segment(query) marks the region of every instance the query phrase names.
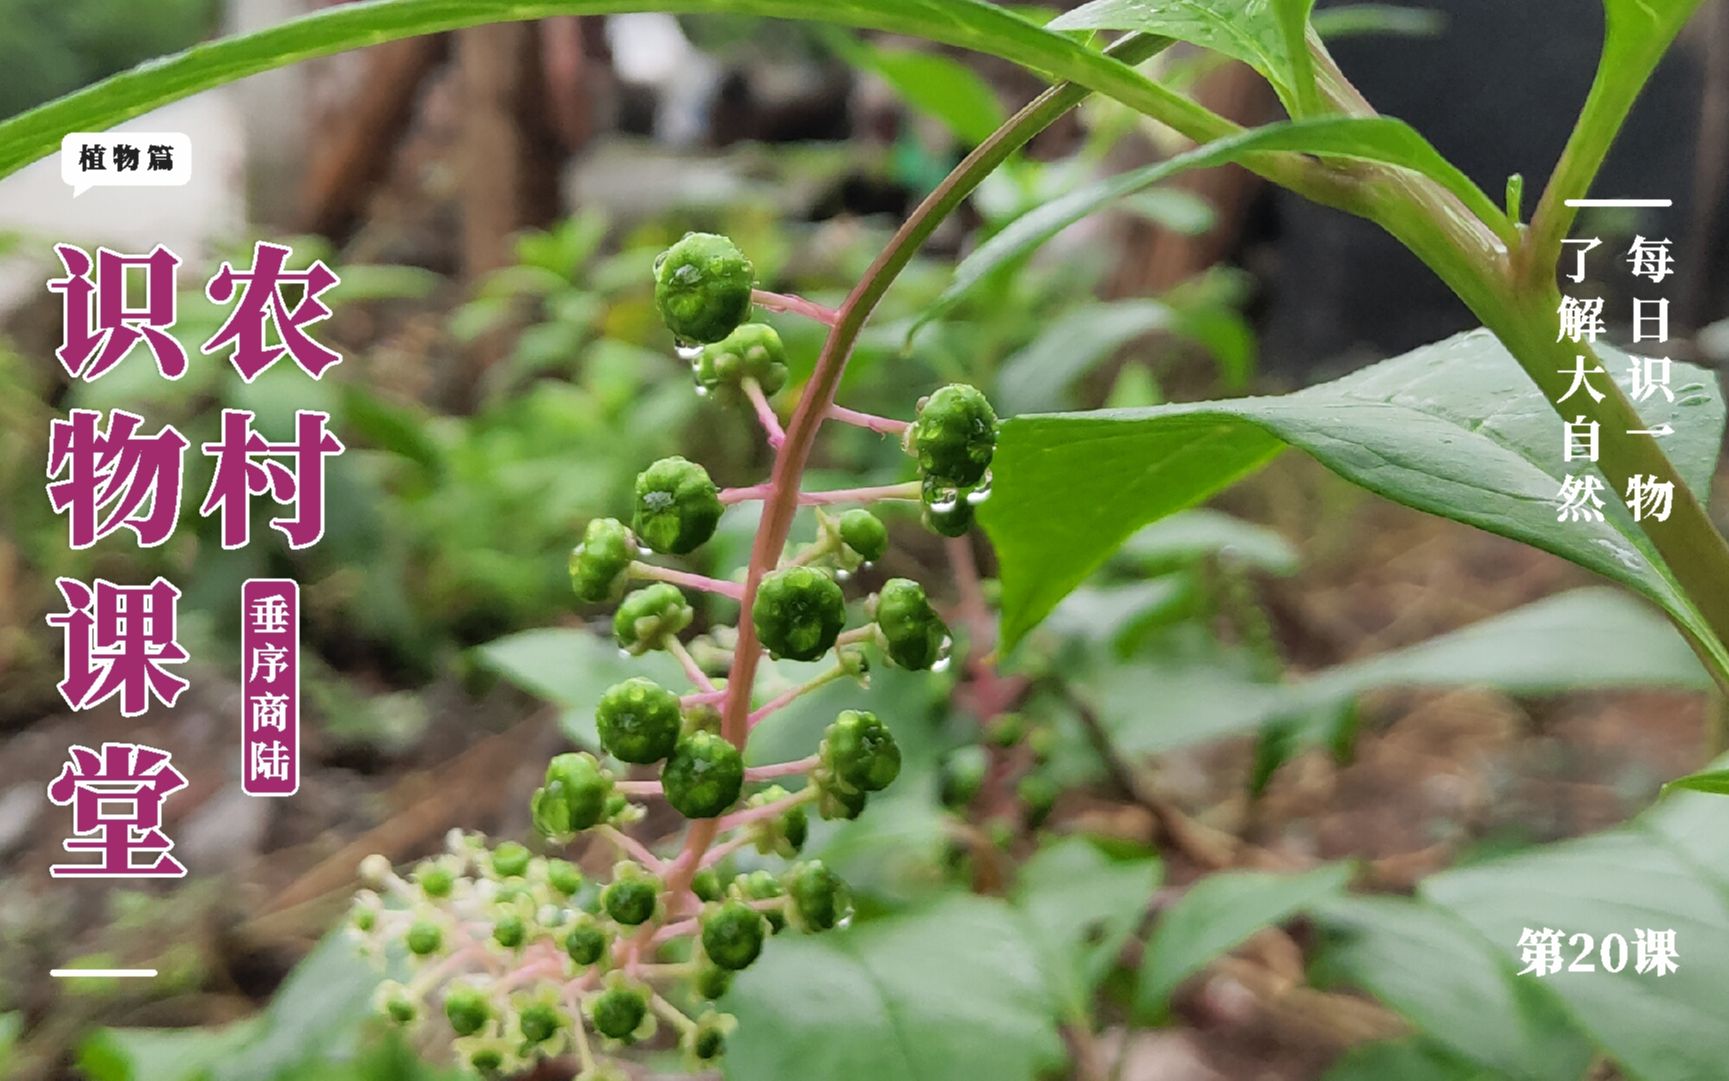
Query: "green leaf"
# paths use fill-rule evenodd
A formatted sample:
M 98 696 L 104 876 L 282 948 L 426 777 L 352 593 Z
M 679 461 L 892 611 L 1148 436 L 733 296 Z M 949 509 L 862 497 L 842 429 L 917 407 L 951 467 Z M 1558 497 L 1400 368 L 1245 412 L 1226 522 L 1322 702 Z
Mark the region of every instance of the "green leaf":
M 0 123 L 0 177 L 56 150 L 64 133 L 104 129 L 190 94 L 288 64 L 407 37 L 496 22 L 539 19 L 557 16 L 647 11 L 749 15 L 810 20 L 907 35 L 996 55 L 1055 79 L 1068 79 L 1139 109 L 1199 119 L 1192 104 L 1129 67 L 1059 33 L 1050 32 L 1001 7 L 976 0 L 780 0 L 367 0 L 330 8 L 255 32 L 203 44 L 125 72 Z
M 1195 883 L 1158 921 L 1148 942 L 1136 993 L 1136 1008 L 1152 1016 L 1162 1015 L 1174 990 L 1184 981 L 1261 930 L 1280 923 L 1344 889 L 1352 872 L 1348 864 L 1333 864 L 1295 875 L 1248 871 L 1226 872 L 1208 876 Z
M 1199 45 L 1250 65 L 1271 83 L 1288 108 L 1294 112 L 1301 98 L 1302 74 L 1309 69 L 1300 31 L 1293 40 L 1288 28 L 1293 8 L 1300 8 L 1305 19 L 1310 2 L 1289 3 L 1284 0 L 1093 0 L 1047 24 L 1051 30 L 1131 30 L 1152 33 Z
M 1445 28 L 1448 22 L 1444 12 L 1427 9 L 1375 3 L 1365 3 L 1329 7 L 1313 14 L 1311 22 L 1316 32 L 1325 42 L 1352 36 L 1376 34 L 1394 36 L 1423 37 L 1439 35 Z
M 571 737 L 591 747 L 599 746 L 593 718 L 594 705 L 609 686 L 634 676 L 645 676 L 669 686 L 681 686 L 682 670 L 663 651 L 625 659 L 609 639 L 588 631 L 568 628 L 544 628 L 517 633 L 476 648 L 473 654 L 480 663 L 529 693 L 566 708 L 560 724 Z
M 1014 900 L 1029 928 L 1029 938 L 1037 943 L 1058 1005 L 1066 1016 L 1085 1016 L 1094 991 L 1116 965 L 1119 954 L 1146 912 L 1163 872 L 1157 858 L 1115 861 L 1082 837 L 1070 837 L 1045 846 L 1020 869 Z
M 1112 303 L 1085 306 L 1066 312 L 1052 321 L 1040 335 L 1003 362 L 992 399 L 1002 416 L 1042 411 L 1072 405 L 1067 392 L 1073 383 L 1132 340 L 1170 325 L 1172 312 L 1165 304 L 1150 300 L 1129 300 Z
M 1642 603 L 1614 589 L 1585 589 L 1554 596 L 1417 644 L 1320 671 L 1301 680 L 1283 683 L 1257 682 L 1250 673 L 1212 660 L 1186 666 L 1165 658 L 1138 664 L 1113 664 L 1093 674 L 1077 691 L 1091 702 L 1122 751 L 1135 754 L 1159 754 L 1200 742 L 1251 732 L 1277 718 L 1296 715 L 1331 716 L 1365 692 L 1390 687 L 1438 688 L 1488 686 L 1516 695 L 1546 695 L 1587 688 L 1664 687 L 1704 691 L 1711 679 L 1671 625 Z
M 1003 1081 L 1030 1081 L 1063 1060 L 1064 1049 L 1052 1018 L 1051 1001 L 1022 924 L 1008 904 L 980 898 L 958 896 L 935 906 L 816 936 L 781 936 L 736 982 L 721 1006 L 739 1019 L 725 1059 L 725 1076 L 743 1081 L 777 1078 L 822 1078 L 828 1081 L 880 1081 L 885 1078 L 934 1079 L 974 1077 Z
M 1170 405 L 1144 409 L 1012 418 L 1004 423 L 995 463 L 994 495 L 978 511 L 1002 563 L 1004 641 L 1012 645 L 1137 528 L 1209 497 L 1294 446 L 1354 483 L 1398 502 L 1507 536 L 1571 560 L 1652 599 L 1707 643 L 1710 632 L 1650 543 L 1616 499 L 1607 499 L 1607 521 L 1556 523 L 1559 478 L 1585 469 L 1561 460 L 1562 426 L 1550 405 L 1493 335 L 1479 330 L 1452 338 L 1320 386 L 1285 396 Z M 1677 433 L 1666 442 L 1684 483 L 1701 492 L 1712 474 L 1724 413 L 1714 378 L 1699 368 L 1678 366 L 1681 387 L 1673 404 L 1654 397 L 1642 414 L 1651 425 L 1672 421 Z M 1605 364 L 1618 371 L 1624 358 L 1605 349 Z
M 1729 833 L 1722 829 L 1721 800 L 1700 793 L 1678 792 L 1623 829 L 1447 872 L 1424 881 L 1419 895 L 1456 915 L 1498 950 L 1516 961 L 1524 928 L 1552 928 L 1593 937 L 1595 971 L 1563 971 L 1541 978 L 1521 977 L 1558 996 L 1581 1029 L 1632 1076 L 1643 1081 L 1681 1081 L 1720 1076 L 1729 1055 L 1729 1028 L 1722 1025 L 1722 973 L 1729 970 L 1729 881 Z M 1661 976 L 1635 972 L 1635 935 L 1641 929 L 1674 930 L 1678 968 Z M 1609 935 L 1622 935 L 1629 944 L 1627 965 L 1620 972 L 1606 970 L 1601 952 Z M 1563 962 L 1571 967 L 1584 942 L 1563 949 Z
M 901 49 L 877 48 L 838 33 L 828 39 L 839 54 L 851 64 L 874 72 L 912 108 L 936 118 L 964 141 L 975 144 L 987 139 L 1007 118 L 992 86 L 962 61 L 938 53 Z
M 1455 166 L 1450 163 L 1407 123 L 1388 117 L 1331 117 L 1265 125 L 1210 142 L 1170 159 L 1100 181 L 1060 196 L 1020 217 L 977 248 L 957 266 L 953 281 L 920 317 L 921 324 L 942 315 L 990 275 L 1024 257 L 1069 226 L 1117 200 L 1142 191 L 1187 170 L 1228 164 L 1258 152 L 1287 151 L 1379 163 L 1414 170 L 1442 184 L 1487 223 L 1505 223 L 1502 211 Z
M 1407 899 L 1386 897 L 1340 897 L 1317 905 L 1315 917 L 1327 931 L 1327 942 L 1315 967 L 1315 976 L 1325 983 L 1344 982 L 1373 994 L 1453 1054 L 1496 1071 L 1496 1076 L 1534 1081 L 1577 1081 L 1590 1057 L 1590 1049 L 1539 986 L 1514 976 L 1515 950 L 1485 942 L 1468 925 L 1445 912 Z
M 1297 116 L 1309 116 L 1319 112 L 1320 105 L 1312 58 L 1308 46 L 1307 37 L 1310 16 L 1316 0 L 1271 0 L 1274 11 L 1290 66 L 1290 77 L 1294 91 Z
M 1395 1078 L 1399 1081 L 1505 1081 L 1502 1077 L 1462 1059 L 1442 1052 L 1420 1040 L 1405 1040 L 1364 1045 L 1352 1049 L 1323 1077 L 1322 1081 L 1387 1081 Z
M 1664 786 L 1664 791 L 1675 790 L 1690 790 L 1721 795 L 1729 795 L 1729 770 L 1713 770 L 1694 774 L 1671 781 Z
M 1300 558 L 1294 546 L 1276 531 L 1214 510 L 1199 508 L 1164 518 L 1138 531 L 1123 544 L 1120 553 L 1126 560 L 1142 567 L 1171 567 L 1189 564 L 1205 557 L 1217 557 L 1234 565 L 1281 576 L 1295 573 Z

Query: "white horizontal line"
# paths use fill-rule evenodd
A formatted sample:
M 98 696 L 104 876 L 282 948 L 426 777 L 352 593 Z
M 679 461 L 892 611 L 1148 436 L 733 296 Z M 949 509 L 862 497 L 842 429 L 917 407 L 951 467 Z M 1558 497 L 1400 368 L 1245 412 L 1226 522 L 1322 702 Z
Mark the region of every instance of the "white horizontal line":
M 1663 198 L 1659 199 L 1566 199 L 1564 204 L 1570 207 L 1616 207 L 1637 208 L 1650 207 L 1665 208 L 1673 206 L 1673 199 Z
M 127 969 L 117 968 L 109 969 L 87 968 L 73 968 L 69 969 L 51 969 L 50 976 L 58 978 L 101 978 L 124 977 L 156 977 L 158 970 L 151 968 Z

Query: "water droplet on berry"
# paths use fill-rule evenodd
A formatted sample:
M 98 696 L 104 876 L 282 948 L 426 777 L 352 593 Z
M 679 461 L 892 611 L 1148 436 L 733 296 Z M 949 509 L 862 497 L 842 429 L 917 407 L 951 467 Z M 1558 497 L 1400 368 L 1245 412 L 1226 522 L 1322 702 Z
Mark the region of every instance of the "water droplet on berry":
M 665 262 L 667 258 L 667 251 L 664 250 L 654 257 L 652 268 L 654 271 L 658 272 Z
M 710 391 L 708 387 L 704 386 L 699 383 L 695 388 L 695 395 L 700 398 L 705 398 L 710 395 Z
M 679 340 L 674 347 L 675 355 L 694 366 L 701 356 L 703 348 L 700 344 Z
M 853 573 L 843 568 L 837 568 L 834 572 L 834 577 L 837 582 L 847 582 L 852 576 Z
M 638 545 L 638 553 L 640 557 L 647 558 L 651 557 L 653 553 L 649 547 Z

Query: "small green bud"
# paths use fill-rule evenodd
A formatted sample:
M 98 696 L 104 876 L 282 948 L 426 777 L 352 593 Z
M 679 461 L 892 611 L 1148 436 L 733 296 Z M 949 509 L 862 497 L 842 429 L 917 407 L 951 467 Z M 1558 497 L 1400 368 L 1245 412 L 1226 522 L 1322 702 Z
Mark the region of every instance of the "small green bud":
M 1046 724 L 1041 724 L 1032 728 L 1026 735 L 1026 743 L 1036 763 L 1045 763 L 1057 749 L 1058 735 L 1054 728 Z
M 709 1061 L 718 1057 L 724 1052 L 728 1027 L 724 1015 L 707 1014 L 698 1021 L 696 1027 L 691 1030 L 686 1038 L 686 1046 L 692 1056 L 698 1060 Z
M 478 988 L 465 985 L 451 987 L 446 993 L 444 1005 L 446 1016 L 453 1030 L 460 1036 L 469 1036 L 479 1031 L 491 1017 L 491 1008 L 486 995 Z
M 855 819 L 865 810 L 868 792 L 838 782 L 829 771 L 820 770 L 812 777 L 812 782 L 818 786 L 820 793 L 817 808 L 819 815 L 826 820 L 842 819 L 847 820 Z
M 806 566 L 798 566 L 770 572 L 761 581 L 752 609 L 752 620 L 761 643 L 774 656 L 806 661 L 820 657 L 833 646 L 845 622 L 845 599 L 840 587 L 827 572 Z
M 637 676 L 614 685 L 603 694 L 596 709 L 597 728 L 602 748 L 619 760 L 631 763 L 648 763 L 658 761 L 672 753 L 680 734 L 682 715 L 679 696 L 648 679 Z
M 401 1025 L 409 1025 L 416 1019 L 418 1011 L 414 1003 L 405 997 L 397 996 L 388 1000 L 385 1006 L 385 1014 L 394 1022 Z
M 439 950 L 442 944 L 442 930 L 437 924 L 421 919 L 411 925 L 405 936 L 405 944 L 410 952 L 418 956 L 427 956 Z
M 808 813 L 803 805 L 796 805 L 774 818 L 760 820 L 750 825 L 755 847 L 763 855 L 776 854 L 789 859 L 801 850 L 808 834 Z M 785 799 L 791 794 L 778 784 L 753 794 L 747 801 L 747 807 L 762 807 Z
M 721 341 L 748 318 L 752 304 L 751 293 L 755 280 L 754 266 L 728 237 L 705 233 L 689 233 L 657 257 L 654 264 L 655 300 L 665 326 L 681 341 L 708 343 Z
M 526 923 L 520 915 L 513 913 L 506 913 L 495 920 L 493 927 L 493 938 L 500 945 L 508 949 L 517 949 L 522 945 L 526 937 Z
M 574 896 L 584 885 L 584 877 L 578 868 L 570 862 L 562 859 L 552 859 L 547 862 L 547 882 L 555 891 L 566 897 Z
M 952 750 L 941 757 L 938 764 L 939 798 L 947 808 L 958 809 L 971 802 L 981 788 L 988 769 L 988 756 L 981 746 L 970 744 Z
M 504 1053 L 496 1047 L 487 1046 L 475 1049 L 469 1056 L 469 1065 L 477 1072 L 483 1075 L 489 1075 L 494 1074 L 502 1069 L 504 1062 Z
M 855 508 L 845 512 L 839 519 L 839 531 L 842 541 L 865 561 L 870 562 L 880 559 L 886 551 L 888 538 L 886 526 L 876 515 L 863 508 Z
M 656 910 L 662 885 L 659 878 L 644 871 L 635 864 L 621 863 L 615 871 L 615 879 L 600 892 L 601 906 L 612 919 L 621 924 L 632 926 L 639 925 L 652 918 Z
M 723 889 L 718 872 L 711 867 L 698 871 L 692 878 L 690 888 L 693 894 L 700 900 L 706 902 L 719 900 L 723 893 Z
M 733 892 L 737 898 L 743 900 L 767 900 L 784 896 L 784 888 L 777 877 L 763 868 L 735 878 Z M 772 932 L 778 933 L 786 927 L 785 912 L 779 908 L 771 908 L 762 912 Z
M 688 734 L 700 731 L 719 734 L 722 718 L 719 709 L 709 703 L 699 703 L 686 708 L 683 715 L 682 732 Z
M 494 872 L 502 878 L 521 877 L 526 873 L 532 858 L 530 851 L 519 843 L 507 841 L 499 845 L 493 854 L 491 862 Z
M 589 914 L 582 913 L 577 916 L 571 929 L 566 935 L 564 944 L 567 953 L 577 965 L 592 965 L 604 956 L 611 939 L 605 928 Z
M 569 752 L 556 756 L 548 762 L 544 786 L 536 790 L 531 803 L 532 816 L 537 831 L 552 839 L 568 839 L 573 833 L 590 828 L 600 822 L 605 814 L 608 799 L 613 793 L 611 775 L 601 768 L 594 756 L 585 752 Z
M 994 719 L 986 730 L 986 738 L 994 745 L 1001 748 L 1008 748 L 1017 744 L 1026 736 L 1026 720 L 1020 713 L 1005 713 Z
M 992 459 L 997 439 L 997 417 L 985 396 L 974 387 L 964 384 L 951 384 L 940 389 L 921 402 L 908 437 L 923 476 L 946 485 L 966 487 L 976 484 L 984 477 Z
M 760 954 L 765 936 L 765 920 L 762 914 L 745 902 L 738 900 L 728 900 L 705 911 L 701 918 L 701 942 L 706 956 L 717 965 L 728 970 L 737 971 L 748 967 Z
M 745 378 L 754 379 L 766 396 L 772 396 L 785 385 L 787 378 L 786 351 L 780 337 L 771 325 L 761 323 L 747 323 L 738 327 L 720 341 L 705 346 L 694 364 L 695 378 L 700 387 L 712 392 L 734 393 Z
M 707 999 L 716 999 L 724 995 L 729 988 L 732 980 L 732 972 L 711 963 L 700 964 L 693 978 L 692 987 L 696 994 Z
M 448 867 L 433 862 L 428 862 L 421 865 L 415 876 L 421 890 L 426 897 L 435 899 L 448 897 L 454 886 L 454 876 Z
M 1047 776 L 1034 773 L 1022 778 L 1016 788 L 1017 797 L 1021 804 L 1028 825 L 1035 828 L 1042 824 L 1049 815 L 1061 791 L 1056 782 Z
M 578 599 L 592 603 L 608 603 L 616 601 L 622 596 L 628 582 L 628 567 L 636 556 L 637 546 L 628 529 L 618 519 L 592 519 L 586 527 L 583 542 L 573 549 L 569 558 L 569 571 L 573 589 Z
M 589 1000 L 588 1007 L 590 1017 L 597 1031 L 608 1037 L 619 1040 L 631 1040 L 644 1019 L 647 1009 L 646 997 L 640 989 L 624 983 L 615 983 Z
M 640 655 L 650 650 L 662 648 L 666 639 L 675 635 L 689 625 L 694 617 L 694 612 L 679 589 L 670 583 L 658 582 L 629 594 L 617 609 L 614 619 L 615 638 L 619 646 L 633 655 Z
M 792 899 L 792 919 L 801 929 L 812 932 L 832 929 L 848 913 L 849 903 L 844 882 L 819 859 L 797 864 L 786 873 L 782 881 L 787 894 Z
M 964 537 L 972 526 L 974 519 L 974 510 L 966 492 L 927 477 L 922 485 L 923 521 L 927 528 L 940 535 L 948 537 Z
M 369 906 L 357 905 L 351 915 L 351 922 L 355 929 L 363 933 L 370 932 L 375 929 L 377 921 L 377 914 L 375 909 Z
M 674 456 L 658 460 L 637 476 L 635 487 L 635 507 L 632 528 L 636 536 L 653 551 L 671 554 L 685 554 L 695 549 L 712 536 L 723 510 L 716 487 L 703 467 L 680 457 Z
M 889 729 L 870 711 L 846 710 L 841 713 L 826 731 L 819 751 L 824 765 L 842 784 L 863 791 L 879 791 L 885 788 L 898 776 L 901 765 L 900 751 Z
M 900 667 L 913 670 L 930 669 L 943 655 L 949 640 L 948 627 L 928 602 L 924 589 L 917 583 L 905 578 L 894 578 L 885 583 L 879 592 L 875 608 L 875 617 L 886 644 L 886 651 L 890 659 Z
M 518 1017 L 518 1024 L 525 1041 L 531 1044 L 538 1044 L 550 1039 L 563 1029 L 569 1019 L 549 1003 L 533 1003 L 523 1008 Z
M 742 755 L 728 740 L 719 735 L 706 732 L 695 732 L 682 737 L 662 769 L 661 780 L 665 798 L 672 807 L 687 818 L 714 818 L 736 803 L 742 789 L 744 770 Z

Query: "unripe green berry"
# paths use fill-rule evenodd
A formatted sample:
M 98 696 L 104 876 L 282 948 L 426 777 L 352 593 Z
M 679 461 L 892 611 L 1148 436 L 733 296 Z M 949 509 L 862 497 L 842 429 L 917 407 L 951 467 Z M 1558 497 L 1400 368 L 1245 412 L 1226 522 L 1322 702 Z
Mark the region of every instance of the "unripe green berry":
M 690 888 L 693 894 L 700 900 L 705 902 L 719 900 L 723 894 L 723 889 L 718 872 L 711 867 L 698 871 L 692 878 Z
M 736 802 L 742 789 L 745 769 L 741 753 L 724 737 L 710 732 L 695 732 L 682 737 L 664 766 L 661 775 L 663 794 L 670 805 L 687 818 L 711 818 L 722 814 Z
M 450 894 L 454 886 L 454 876 L 448 868 L 439 864 L 429 862 L 421 866 L 416 873 L 416 879 L 425 897 L 436 899 L 446 897 Z
M 949 638 L 949 628 L 931 606 L 921 585 L 906 578 L 894 578 L 885 583 L 879 592 L 875 608 L 875 618 L 884 639 L 888 656 L 899 667 L 914 670 L 930 669 L 942 657 Z
M 482 1047 L 473 1051 L 469 1058 L 469 1065 L 477 1072 L 483 1075 L 489 1075 L 494 1074 L 502 1069 L 504 1062 L 504 1056 L 502 1051 L 495 1047 Z
M 997 747 L 1008 748 L 1017 744 L 1026 736 L 1026 720 L 1020 713 L 1007 713 L 999 716 L 986 729 L 986 738 Z
M 1035 774 L 1024 776 L 1017 785 L 1016 794 L 1021 804 L 1028 825 L 1036 828 L 1050 815 L 1061 789 L 1054 780 L 1042 774 Z
M 974 387 L 964 384 L 952 384 L 939 389 L 921 403 L 909 435 L 922 474 L 927 478 L 956 487 L 968 487 L 982 479 L 992 460 L 997 439 L 997 417 L 985 396 Z
M 351 922 L 355 929 L 364 933 L 374 930 L 377 922 L 377 913 L 373 908 L 365 906 L 358 906 L 352 911 Z
M 638 475 L 635 485 L 635 507 L 632 528 L 636 536 L 653 551 L 671 554 L 683 554 L 692 551 L 712 536 L 723 510 L 716 487 L 703 467 L 679 456 L 660 459 Z
M 711 1015 L 702 1018 L 688 1036 L 688 1049 L 694 1058 L 704 1061 L 709 1061 L 719 1057 L 725 1050 L 726 1032 L 718 1018 Z
M 704 963 L 698 967 L 694 976 L 692 987 L 696 994 L 707 999 L 716 999 L 724 995 L 729 988 L 732 980 L 732 972 L 711 963 Z
M 701 918 L 701 941 L 706 956 L 717 965 L 728 970 L 737 971 L 748 967 L 760 954 L 765 936 L 765 921 L 762 914 L 745 902 L 738 900 L 728 900 L 706 911 Z
M 763 868 L 737 877 L 734 883 L 734 892 L 740 900 L 768 900 L 784 896 L 784 888 L 777 877 Z M 772 932 L 778 933 L 786 927 L 786 916 L 780 908 L 774 907 L 762 912 Z
M 677 695 L 646 678 L 635 677 L 614 685 L 603 694 L 596 709 L 597 730 L 602 747 L 615 758 L 629 763 L 648 763 L 657 761 L 671 754 L 677 743 L 682 723 L 681 704 Z
M 601 768 L 594 756 L 585 752 L 571 752 L 558 755 L 549 761 L 543 786 L 535 792 L 531 803 L 532 817 L 537 830 L 550 839 L 567 839 L 571 834 L 594 826 L 605 817 L 608 799 L 613 793 L 611 776 Z
M 533 1044 L 542 1043 L 556 1035 L 566 1024 L 567 1018 L 554 1007 L 546 1003 L 534 1003 L 522 1008 L 518 1018 L 519 1028 L 526 1042 Z
M 988 769 L 988 757 L 983 747 L 971 744 L 954 749 L 941 757 L 938 764 L 939 796 L 942 803 L 951 809 L 958 809 L 971 802 L 981 788 Z
M 531 861 L 532 855 L 526 847 L 518 843 L 508 841 L 499 845 L 492 855 L 491 861 L 494 872 L 502 878 L 519 877 L 525 874 Z
M 1041 724 L 1034 727 L 1027 733 L 1025 742 L 1032 754 L 1035 762 L 1040 763 L 1046 762 L 1057 749 L 1058 735 L 1054 728 L 1046 724 Z
M 579 599 L 592 603 L 609 603 L 618 600 L 623 594 L 628 582 L 628 567 L 637 554 L 636 544 L 628 529 L 618 519 L 593 519 L 587 525 L 582 543 L 573 549 L 569 558 L 569 571 L 573 589 Z
M 518 949 L 523 943 L 526 936 L 526 923 L 520 915 L 513 913 L 507 913 L 495 920 L 493 927 L 493 937 L 496 942 L 507 949 Z
M 839 531 L 842 541 L 865 561 L 870 562 L 880 559 L 886 551 L 888 538 L 886 526 L 876 515 L 863 508 L 855 508 L 845 512 L 839 519 Z
M 401 1025 L 409 1025 L 416 1019 L 418 1012 L 414 1003 L 405 997 L 398 996 L 390 999 L 385 1006 L 385 1014 L 394 1022 Z
M 584 877 L 578 868 L 567 860 L 553 859 L 547 862 L 547 882 L 555 891 L 566 897 L 574 896 L 584 885 Z
M 665 325 L 681 341 L 708 343 L 721 341 L 749 317 L 755 276 L 753 265 L 729 238 L 713 234 L 691 232 L 654 260 L 655 300 Z
M 592 965 L 604 956 L 610 941 L 607 931 L 590 914 L 579 914 L 564 941 L 566 952 L 577 965 Z
M 832 648 L 845 622 L 845 599 L 840 587 L 829 574 L 812 567 L 800 566 L 770 572 L 761 581 L 752 609 L 752 619 L 761 644 L 774 656 L 804 661 L 816 659 Z
M 479 1031 L 491 1017 L 491 1008 L 486 995 L 478 988 L 470 986 L 454 986 L 446 992 L 444 1006 L 446 1016 L 453 1030 L 460 1036 L 469 1036 Z
M 662 885 L 658 877 L 649 874 L 630 864 L 621 864 L 614 880 L 603 889 L 600 896 L 601 906 L 612 919 L 621 924 L 631 926 L 639 925 L 652 918 L 656 910 Z
M 437 924 L 424 920 L 420 920 L 411 925 L 405 936 L 405 944 L 410 952 L 418 956 L 427 956 L 439 950 L 442 944 L 442 930 Z
M 843 784 L 862 791 L 879 791 L 885 788 L 898 776 L 901 765 L 900 751 L 889 729 L 872 712 L 848 710 L 842 712 L 825 732 L 820 751 L 824 765 Z
M 780 337 L 771 325 L 761 323 L 747 323 L 738 327 L 720 341 L 705 346 L 693 366 L 697 383 L 706 390 L 731 394 L 748 378 L 755 381 L 766 396 L 776 394 L 787 381 L 786 351 Z
M 808 813 L 803 805 L 794 805 L 775 818 L 760 820 L 750 825 L 756 849 L 763 854 L 777 854 L 790 859 L 801 850 L 808 834 Z M 780 785 L 773 785 L 752 795 L 747 801 L 747 807 L 761 807 L 786 799 L 791 794 Z
M 629 594 L 616 611 L 613 623 L 615 638 L 619 646 L 634 656 L 663 647 L 666 639 L 675 635 L 689 625 L 694 617 L 694 612 L 679 589 L 670 583 L 658 582 Z
M 844 882 L 819 859 L 794 865 L 783 877 L 782 883 L 792 903 L 792 913 L 795 923 L 805 931 L 822 931 L 832 929 L 846 915 L 849 905 Z
M 825 820 L 839 819 L 848 820 L 856 819 L 866 807 L 868 792 L 840 783 L 827 771 L 819 771 L 819 776 L 813 776 L 813 783 L 819 787 L 820 797 L 817 804 L 818 813 Z
M 640 990 L 624 984 L 614 984 L 589 1001 L 589 1014 L 597 1031 L 608 1037 L 619 1040 L 631 1040 L 642 1023 L 647 1011 L 646 998 Z

